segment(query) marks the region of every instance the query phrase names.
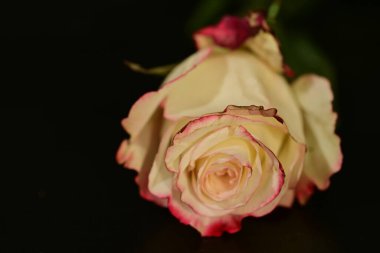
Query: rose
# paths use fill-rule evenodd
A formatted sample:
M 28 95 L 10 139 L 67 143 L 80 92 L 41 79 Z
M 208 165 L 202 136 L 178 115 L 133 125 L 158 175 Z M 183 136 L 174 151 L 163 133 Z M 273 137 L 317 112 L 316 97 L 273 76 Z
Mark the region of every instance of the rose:
M 175 191 L 178 196 L 165 192 L 169 199 L 169 206 L 174 214 L 184 223 L 189 223 L 197 228 L 204 235 L 219 235 L 223 230 L 234 232 L 240 229 L 240 220 L 244 217 L 249 215 L 258 217 L 270 212 L 281 199 L 281 191 L 290 188 L 294 188 L 299 174 L 302 168 L 305 146 L 296 142 L 290 135 L 282 119 L 277 116 L 275 109 L 264 110 L 263 108 L 254 106 L 228 106 L 223 113 L 208 114 L 191 121 L 180 131 L 176 133 L 171 146 L 167 149 L 165 161 L 168 170 L 174 173 Z M 285 174 L 291 177 L 285 181 Z
M 224 33 L 223 29 L 247 29 L 246 25 L 220 25 L 202 30 L 194 35 L 200 50 L 175 68 L 168 76 L 159 90 L 145 94 L 132 107 L 127 118 L 122 123 L 131 139 L 123 141 L 116 156 L 119 163 L 138 172 L 136 179 L 143 197 L 167 208 L 181 221 L 194 227 L 204 236 L 219 235 L 224 231 L 232 233 L 239 230 L 241 219 L 247 216 L 263 216 L 278 206 L 291 206 L 295 196 L 302 203 L 306 202 L 316 186 L 322 190 L 328 188 L 330 176 L 339 170 L 342 158 L 338 137 L 334 134 L 336 114 L 332 110 L 332 94 L 327 80 L 314 74 L 299 77 L 290 87 L 282 76 L 283 68 L 282 58 L 277 42 L 268 30 L 263 18 L 256 13 L 247 18 L 250 31 L 230 32 Z M 239 39 L 222 39 L 223 34 L 236 35 Z M 243 40 L 241 34 L 251 34 Z

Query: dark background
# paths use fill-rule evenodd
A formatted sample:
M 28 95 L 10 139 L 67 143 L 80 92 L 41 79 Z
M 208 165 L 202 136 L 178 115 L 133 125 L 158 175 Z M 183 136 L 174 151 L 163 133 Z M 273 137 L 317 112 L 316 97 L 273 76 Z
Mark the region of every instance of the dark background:
M 112 1 L 83 1 L 72 3 L 65 1 L 53 1 L 46 3 L 31 1 L 24 3 L 16 1 L 1 8 L 1 77 L 1 143 L 2 147 L 0 181 L 1 198 L 0 235 L 0 252 L 158 252 L 263 252 L 345 252 L 369 249 L 375 241 L 377 226 L 378 180 L 379 170 L 376 140 L 378 115 L 377 96 L 379 65 L 379 1 L 320 1 L 300 14 L 289 17 L 280 14 L 279 22 L 291 31 L 296 30 L 309 36 L 329 58 L 334 70 L 339 126 L 337 131 L 341 135 L 344 154 L 343 170 L 333 177 L 331 186 L 326 192 L 318 192 L 305 207 L 297 206 L 289 210 L 280 208 L 262 219 L 246 218 L 241 232 L 219 238 L 201 238 L 194 229 L 180 224 L 168 211 L 140 198 L 134 180 L 135 173 L 124 169 L 117 165 L 114 158 L 119 142 L 127 136 L 120 126 L 120 120 L 126 116 L 132 103 L 144 93 L 157 88 L 162 78 L 142 75 L 128 70 L 123 63 L 124 58 L 150 66 L 155 66 L 179 61 L 194 51 L 189 31 L 189 20 L 201 1 Z M 225 12 L 234 12 L 237 4 L 230 4 Z M 291 1 L 284 1 L 284 5 L 292 5 Z

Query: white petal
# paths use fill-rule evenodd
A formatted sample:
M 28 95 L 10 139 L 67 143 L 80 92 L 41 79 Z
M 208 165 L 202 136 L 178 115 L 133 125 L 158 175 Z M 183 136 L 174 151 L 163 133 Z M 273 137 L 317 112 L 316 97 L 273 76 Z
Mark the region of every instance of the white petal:
M 282 55 L 280 51 L 278 42 L 272 34 L 268 32 L 260 31 L 257 35 L 249 39 L 245 42 L 245 46 L 249 48 L 254 53 L 264 62 L 275 71 L 280 73 L 283 69 L 283 60 Z
M 150 192 L 157 196 L 162 198 L 169 196 L 171 192 L 173 173 L 167 170 L 164 161 L 165 153 L 169 145 L 176 126 L 173 122 L 170 126 L 168 126 L 161 140 L 160 145 L 151 169 L 149 176 L 149 182 L 148 186 Z
M 196 229 L 203 236 L 219 236 L 225 231 L 229 233 L 234 233 L 240 230 L 242 216 L 226 215 L 218 217 L 210 217 L 198 214 L 192 209 L 187 205 L 180 200 L 180 193 L 175 189 L 173 189 L 173 195 L 169 199 L 168 207 L 171 213 L 184 224 L 190 225 Z
M 236 50 L 229 53 L 219 54 L 215 54 L 184 78 L 180 80 L 181 85 L 170 94 L 167 100 L 165 114 L 167 117 L 175 119 L 184 116 L 191 116 L 195 117 L 205 114 L 223 110 L 228 105 L 233 104 L 241 106 L 257 105 L 261 105 L 268 108 L 273 107 L 278 109 L 280 114 L 287 123 L 291 134 L 300 142 L 304 142 L 304 137 L 301 114 L 298 106 L 285 79 L 281 76 L 272 70 L 250 53 L 242 50 Z M 193 97 L 189 97 L 189 94 L 194 94 L 193 90 L 200 90 L 199 94 Z
M 333 112 L 332 105 L 333 96 L 328 79 L 313 75 L 305 75 L 296 80 L 292 87 L 297 98 L 303 113 L 306 138 L 306 142 L 308 147 L 308 151 L 306 155 L 304 173 L 307 178 L 316 184 L 319 189 L 326 189 L 329 184 L 329 179 L 331 175 L 337 172 L 341 168 L 342 158 L 342 154 L 340 146 L 340 139 L 335 133 L 336 113 Z

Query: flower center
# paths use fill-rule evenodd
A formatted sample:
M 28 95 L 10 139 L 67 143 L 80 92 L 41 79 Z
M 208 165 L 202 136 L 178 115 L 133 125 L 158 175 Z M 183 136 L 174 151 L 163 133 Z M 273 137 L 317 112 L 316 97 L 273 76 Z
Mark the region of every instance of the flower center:
M 216 180 L 220 181 L 220 183 L 225 184 L 228 186 L 232 185 L 236 182 L 237 178 L 236 174 L 230 169 L 229 168 L 225 168 L 221 170 L 214 173 L 215 177 L 216 175 Z
M 238 184 L 241 172 L 241 168 L 236 164 L 230 163 L 222 164 L 212 165 L 208 170 L 204 178 L 204 189 L 207 194 L 213 199 L 218 201 L 223 200 L 235 194 Z

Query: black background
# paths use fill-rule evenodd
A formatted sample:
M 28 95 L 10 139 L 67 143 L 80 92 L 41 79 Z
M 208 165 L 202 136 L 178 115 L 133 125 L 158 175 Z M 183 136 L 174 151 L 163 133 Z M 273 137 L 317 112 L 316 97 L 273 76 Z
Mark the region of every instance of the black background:
M 338 132 L 342 137 L 344 163 L 342 171 L 333 177 L 331 187 L 325 192 L 318 192 L 305 207 L 296 206 L 292 209 L 278 209 L 262 219 L 246 218 L 241 232 L 219 238 L 201 238 L 195 230 L 181 224 L 165 210 L 140 198 L 134 180 L 135 173 L 124 169 L 117 165 L 114 158 L 119 142 L 127 136 L 120 126 L 120 120 L 126 116 L 132 103 L 144 93 L 157 88 L 162 78 L 141 75 L 128 70 L 123 63 L 124 59 L 134 60 L 148 66 L 154 66 L 176 62 L 190 54 L 194 49 L 190 38 L 183 29 L 197 1 L 130 1 L 113 0 L 100 2 L 88 1 L 72 3 L 61 1 L 23 3 L 15 1 L 2 9 L 1 22 L 2 41 L 1 52 L 2 71 L 1 92 L 1 143 L 2 147 L 0 185 L 1 189 L 0 252 L 230 252 L 347 252 L 370 247 L 374 242 L 377 228 L 378 172 L 376 137 L 377 93 L 379 66 L 379 4 L 375 1 L 321 1 L 312 13 L 289 22 L 308 31 L 336 66 L 338 107 L 340 112 Z

